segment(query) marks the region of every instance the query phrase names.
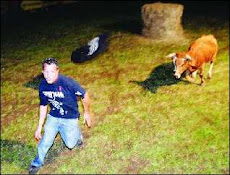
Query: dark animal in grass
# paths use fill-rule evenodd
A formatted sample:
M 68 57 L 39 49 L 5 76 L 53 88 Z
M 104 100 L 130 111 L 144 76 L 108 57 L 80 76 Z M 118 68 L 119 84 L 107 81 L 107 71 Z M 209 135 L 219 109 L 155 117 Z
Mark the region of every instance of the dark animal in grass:
M 77 63 L 82 63 L 86 61 L 91 60 L 97 56 L 101 53 L 103 53 L 106 49 L 108 45 L 108 39 L 109 35 L 108 33 L 104 33 L 104 34 L 98 36 L 94 38 L 85 45 L 81 47 L 76 49 L 76 50 L 72 52 L 71 59 L 72 62 Z

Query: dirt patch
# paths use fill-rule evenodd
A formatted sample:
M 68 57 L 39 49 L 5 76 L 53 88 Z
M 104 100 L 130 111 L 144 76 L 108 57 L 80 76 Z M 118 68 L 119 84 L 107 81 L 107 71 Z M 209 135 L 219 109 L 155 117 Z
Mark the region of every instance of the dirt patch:
M 126 174 L 139 174 L 141 170 L 142 169 L 148 165 L 149 164 L 149 160 L 145 160 L 140 158 L 141 157 L 136 156 L 132 157 L 127 161 L 129 161 L 129 165 L 123 170 L 119 172 L 124 172 Z
M 8 126 L 15 120 L 19 117 L 23 116 L 28 113 L 32 111 L 37 109 L 38 107 L 38 105 L 36 104 L 30 104 L 30 107 L 26 106 L 28 105 L 22 107 L 19 109 L 13 109 L 13 110 L 6 113 L 2 114 L 2 116 L 5 116 L 1 118 L 1 124 L 2 130 Z

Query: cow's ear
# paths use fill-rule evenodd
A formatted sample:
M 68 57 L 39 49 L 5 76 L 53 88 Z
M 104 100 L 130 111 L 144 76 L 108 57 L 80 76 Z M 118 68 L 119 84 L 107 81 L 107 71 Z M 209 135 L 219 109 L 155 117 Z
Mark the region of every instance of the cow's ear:
M 176 58 L 176 53 L 171 53 L 165 57 L 169 58 L 173 59 Z
M 192 58 L 188 55 L 186 53 L 185 59 L 189 61 L 192 61 Z

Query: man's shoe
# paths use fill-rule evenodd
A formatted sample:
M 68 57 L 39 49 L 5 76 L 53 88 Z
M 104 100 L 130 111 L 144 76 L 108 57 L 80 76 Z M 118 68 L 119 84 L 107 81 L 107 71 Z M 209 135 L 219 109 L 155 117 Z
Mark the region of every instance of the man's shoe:
M 29 167 L 29 174 L 36 174 L 39 170 L 41 167 L 37 167 L 32 165 Z
M 85 145 L 84 144 L 82 141 L 81 143 L 76 146 L 80 149 L 83 149 Z

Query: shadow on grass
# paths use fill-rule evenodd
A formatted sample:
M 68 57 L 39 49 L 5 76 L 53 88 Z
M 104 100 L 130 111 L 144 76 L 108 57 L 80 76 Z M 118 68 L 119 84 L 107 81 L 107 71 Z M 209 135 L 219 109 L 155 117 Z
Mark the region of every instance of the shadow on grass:
M 68 149 L 65 145 L 61 139 L 55 139 L 55 141 L 51 148 L 50 149 L 47 153 L 45 160 L 45 164 L 49 164 L 53 162 L 57 156 L 58 157 L 65 149 Z
M 32 88 L 38 90 L 39 86 L 41 80 L 45 78 L 44 77 L 42 73 L 38 75 L 34 78 L 34 79 L 24 84 L 25 88 L 26 87 Z
M 31 162 L 35 157 L 36 156 L 37 148 L 17 141 L 5 140 L 1 140 L 1 162 L 7 162 L 12 163 L 22 168 L 23 169 L 27 169 L 29 166 Z M 47 164 L 52 163 L 59 154 L 64 151 L 65 147 L 67 149 L 61 139 L 57 140 L 57 138 L 55 142 L 48 152 L 46 157 L 45 159 L 45 163 Z
M 1 162 L 6 162 L 13 163 L 24 169 L 28 167 L 31 161 L 35 156 L 36 152 L 36 148 L 32 146 L 16 141 L 5 140 L 1 140 Z
M 158 88 L 162 86 L 169 86 L 177 83 L 181 80 L 177 80 L 173 75 L 173 67 L 172 63 L 165 63 L 167 64 L 163 64 L 157 67 L 153 70 L 148 78 L 144 81 L 129 81 L 136 83 L 141 86 L 145 89 L 151 91 L 152 93 L 156 93 Z

